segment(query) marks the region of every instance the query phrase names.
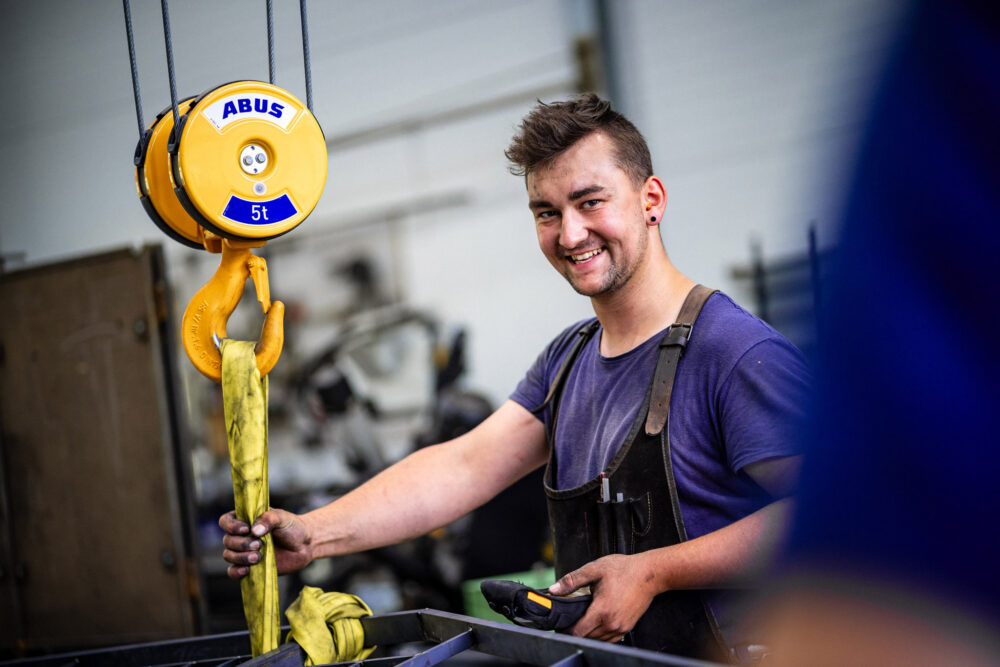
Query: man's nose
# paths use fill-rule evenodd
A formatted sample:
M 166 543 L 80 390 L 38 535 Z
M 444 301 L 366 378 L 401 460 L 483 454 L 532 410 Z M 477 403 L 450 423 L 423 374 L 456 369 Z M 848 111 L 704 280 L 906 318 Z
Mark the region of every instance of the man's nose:
M 569 209 L 563 213 L 562 217 L 559 242 L 561 246 L 567 249 L 572 249 L 578 246 L 586 240 L 588 233 L 582 217 L 574 209 Z

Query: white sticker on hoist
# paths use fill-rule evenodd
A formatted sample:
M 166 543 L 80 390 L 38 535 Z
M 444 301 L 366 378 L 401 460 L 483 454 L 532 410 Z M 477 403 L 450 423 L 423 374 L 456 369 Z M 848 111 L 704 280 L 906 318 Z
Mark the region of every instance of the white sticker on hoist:
M 239 120 L 251 119 L 268 121 L 286 130 L 300 110 L 282 99 L 260 93 L 253 94 L 236 94 L 220 99 L 210 105 L 201 113 L 220 131 L 228 125 Z
M 253 202 L 231 195 L 221 216 L 235 222 L 251 225 L 265 225 L 279 223 L 295 215 L 299 212 L 287 194 L 285 194 L 277 198 L 267 201 L 261 201 Z

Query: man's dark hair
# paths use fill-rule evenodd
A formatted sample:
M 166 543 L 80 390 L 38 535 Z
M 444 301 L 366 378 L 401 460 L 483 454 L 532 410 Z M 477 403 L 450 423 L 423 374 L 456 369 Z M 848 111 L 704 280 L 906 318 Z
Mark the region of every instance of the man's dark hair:
M 645 139 L 629 120 L 611 108 L 611 104 L 592 93 L 585 93 L 570 100 L 548 104 L 541 102 L 524 118 L 504 155 L 512 162 L 511 174 L 524 176 L 548 165 L 577 141 L 593 132 L 602 132 L 614 142 L 616 163 L 638 187 L 653 173 L 651 158 Z

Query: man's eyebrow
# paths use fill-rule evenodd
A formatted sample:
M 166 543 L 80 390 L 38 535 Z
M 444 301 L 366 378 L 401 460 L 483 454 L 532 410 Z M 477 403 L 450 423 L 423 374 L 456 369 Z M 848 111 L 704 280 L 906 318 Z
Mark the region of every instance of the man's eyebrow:
M 604 186 L 596 184 L 571 192 L 569 196 L 569 201 L 575 201 L 587 196 L 601 192 L 605 190 Z M 552 204 L 546 200 L 538 199 L 529 200 L 529 208 L 533 210 L 544 208 L 553 208 Z
M 584 197 L 601 192 L 605 189 L 602 185 L 595 184 L 572 192 L 569 197 L 570 201 L 575 201 Z

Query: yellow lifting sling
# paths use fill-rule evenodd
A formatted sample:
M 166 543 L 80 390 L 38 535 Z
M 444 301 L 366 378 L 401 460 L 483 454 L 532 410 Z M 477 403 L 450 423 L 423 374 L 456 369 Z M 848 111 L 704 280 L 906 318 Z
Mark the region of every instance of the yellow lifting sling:
M 254 351 L 255 342 L 223 340 L 221 381 L 237 518 L 251 525 L 269 506 L 267 451 L 267 376 L 261 377 Z M 364 632 L 359 619 L 372 612 L 359 597 L 342 593 L 326 593 L 316 587 L 303 587 L 297 600 L 288 607 L 286 614 L 292 627 L 286 640 L 299 643 L 308 656 L 307 665 L 365 659 L 373 649 L 364 647 Z M 276 560 L 272 535 L 262 536 L 261 559 L 241 582 L 244 611 L 250 635 L 252 652 L 255 657 L 278 647 L 280 630 Z
M 222 340 L 222 391 L 237 518 L 252 525 L 269 507 L 267 452 L 267 376 L 262 377 L 258 370 L 253 341 Z M 280 627 L 276 560 L 272 535 L 262 536 L 261 559 L 240 582 L 244 609 L 250 635 L 252 652 L 255 657 L 278 647 Z

